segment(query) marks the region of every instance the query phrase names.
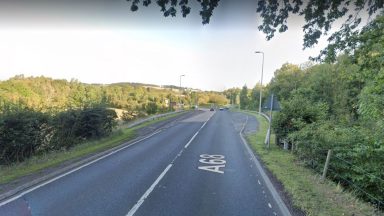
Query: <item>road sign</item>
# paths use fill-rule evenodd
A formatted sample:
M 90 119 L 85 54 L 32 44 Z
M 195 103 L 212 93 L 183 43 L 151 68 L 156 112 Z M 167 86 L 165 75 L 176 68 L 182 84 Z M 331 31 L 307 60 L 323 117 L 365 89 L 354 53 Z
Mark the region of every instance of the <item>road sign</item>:
M 271 94 L 264 103 L 263 105 L 263 109 L 271 110 L 271 104 L 272 106 L 272 111 L 279 111 L 281 110 L 280 105 L 277 99 L 276 95 Z M 273 103 L 271 103 L 272 101 L 270 100 L 273 100 Z

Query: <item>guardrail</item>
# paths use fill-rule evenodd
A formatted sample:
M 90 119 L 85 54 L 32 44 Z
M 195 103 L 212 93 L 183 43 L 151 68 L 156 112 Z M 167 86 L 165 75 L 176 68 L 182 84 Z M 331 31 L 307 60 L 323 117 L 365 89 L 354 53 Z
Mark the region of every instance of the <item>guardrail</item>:
M 163 117 L 173 114 L 183 112 L 187 112 L 184 110 L 178 110 L 180 111 L 169 112 L 155 115 L 151 116 L 150 116 L 146 118 L 135 120 L 135 121 L 128 124 L 127 127 L 130 128 L 146 122 L 150 121 Z

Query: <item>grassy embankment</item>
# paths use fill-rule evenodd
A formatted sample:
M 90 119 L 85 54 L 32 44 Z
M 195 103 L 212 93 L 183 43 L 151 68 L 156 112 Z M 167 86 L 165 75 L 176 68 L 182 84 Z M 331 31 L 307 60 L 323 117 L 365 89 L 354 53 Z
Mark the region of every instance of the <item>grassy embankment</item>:
M 335 215 L 376 215 L 373 207 L 359 200 L 352 194 L 343 190 L 340 186 L 331 181 L 327 180 L 324 182 L 320 182 L 320 175 L 309 169 L 304 167 L 295 157 L 291 152 L 282 150 L 274 142 L 274 135 L 271 136 L 271 147 L 268 151 L 264 146 L 264 141 L 268 126 L 267 120 L 258 114 L 248 112 L 248 114 L 254 115 L 260 123 L 258 132 L 247 136 L 247 140 L 253 149 L 276 178 L 283 184 L 286 192 L 291 196 L 294 206 L 302 210 L 308 215 L 322 215 L 326 216 Z
M 64 162 L 71 160 L 75 160 L 88 155 L 100 152 L 107 149 L 117 146 L 132 139 L 136 137 L 136 131 L 141 128 L 167 119 L 175 117 L 182 113 L 176 113 L 147 122 L 146 122 L 131 128 L 124 127 L 124 125 L 120 126 L 118 130 L 116 130 L 109 136 L 104 138 L 83 143 L 76 146 L 68 150 L 64 151 L 58 151 L 32 157 L 23 162 L 16 164 L 8 166 L 0 166 L 0 184 L 8 183 L 18 178 L 34 173 L 38 172 L 44 169 L 54 167 Z

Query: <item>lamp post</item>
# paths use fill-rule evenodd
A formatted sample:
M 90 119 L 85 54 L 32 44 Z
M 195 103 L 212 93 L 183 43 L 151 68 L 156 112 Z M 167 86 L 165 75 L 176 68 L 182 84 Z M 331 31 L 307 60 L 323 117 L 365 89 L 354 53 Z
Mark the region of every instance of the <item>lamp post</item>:
M 180 81 L 179 86 L 180 88 L 179 87 L 180 93 L 180 98 L 181 96 L 181 78 L 185 76 L 185 74 L 181 75 L 180 76 Z M 181 110 L 181 97 L 179 100 L 179 106 Z
M 263 75 L 264 59 L 264 52 L 260 51 L 255 51 L 256 54 L 262 54 L 262 70 L 260 84 L 260 91 L 259 106 L 259 113 L 261 113 L 261 108 L 262 104 L 261 106 L 262 98 L 262 85 Z

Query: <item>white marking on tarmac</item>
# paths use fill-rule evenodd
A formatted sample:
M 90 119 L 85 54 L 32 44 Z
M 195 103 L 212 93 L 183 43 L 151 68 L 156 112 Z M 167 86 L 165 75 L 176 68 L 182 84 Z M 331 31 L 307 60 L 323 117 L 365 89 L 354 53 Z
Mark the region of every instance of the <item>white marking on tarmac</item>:
M 190 140 L 184 147 L 185 148 L 187 148 L 194 139 L 198 134 L 201 129 L 201 127 L 193 136 Z
M 150 194 L 154 189 L 156 186 L 169 170 L 172 166 L 177 158 L 181 156 L 184 151 L 195 138 L 199 132 L 206 124 L 209 121 L 210 117 L 208 120 L 204 122 L 204 123 L 201 127 L 188 142 L 185 146 L 183 150 L 182 148 L 181 150 L 166 168 L 155 181 L 150 187 L 142 196 L 139 200 L 129 211 L 126 216 L 133 216 L 135 213 L 140 207 L 144 202 L 145 200 Z
M 169 170 L 172 166 L 172 164 L 169 164 L 165 169 L 155 181 L 147 190 L 142 196 L 139 200 L 127 214 L 127 216 L 131 216 L 135 214 L 136 210 L 137 211 L 144 201 L 150 194 L 156 186 Z
M 245 147 L 249 154 L 252 158 L 254 163 L 255 163 L 256 167 L 264 180 L 264 182 L 269 190 L 270 190 L 271 194 L 282 214 L 287 216 L 291 216 L 291 214 L 288 209 L 284 202 L 282 200 L 280 196 L 272 184 L 270 180 L 264 171 L 260 163 L 256 158 L 254 154 L 250 148 L 242 133 L 248 121 L 248 115 L 246 119 L 246 120 L 243 126 L 243 127 L 239 133 Z
M 271 204 L 269 202 L 268 204 L 269 208 L 272 208 Z
M 107 154 L 96 159 L 76 168 L 69 171 L 58 176 L 54 178 L 44 182 L 21 193 L 15 196 L 0 203 L 0 207 L 20 198 L 21 197 L 35 190 L 55 181 L 70 174 L 90 165 L 96 162 L 116 153 L 131 146 L 147 139 L 161 132 L 161 130 L 158 130 L 150 135 L 143 138 L 132 143 L 128 145 L 115 150 Z
M 258 179 L 258 184 L 261 185 L 261 183 Z

